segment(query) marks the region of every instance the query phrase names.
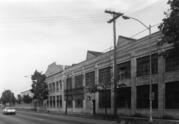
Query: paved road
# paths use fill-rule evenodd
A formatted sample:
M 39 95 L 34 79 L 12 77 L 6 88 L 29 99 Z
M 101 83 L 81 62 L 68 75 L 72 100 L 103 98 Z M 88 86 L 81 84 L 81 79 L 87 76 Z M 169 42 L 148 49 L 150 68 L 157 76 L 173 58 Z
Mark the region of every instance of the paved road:
M 17 114 L 15 115 L 3 115 L 1 110 L 0 115 L 0 124 L 116 124 L 116 122 L 114 121 L 107 121 L 101 120 L 89 119 L 85 118 L 75 117 L 60 115 L 54 115 L 41 113 L 37 113 L 21 111 L 17 111 Z

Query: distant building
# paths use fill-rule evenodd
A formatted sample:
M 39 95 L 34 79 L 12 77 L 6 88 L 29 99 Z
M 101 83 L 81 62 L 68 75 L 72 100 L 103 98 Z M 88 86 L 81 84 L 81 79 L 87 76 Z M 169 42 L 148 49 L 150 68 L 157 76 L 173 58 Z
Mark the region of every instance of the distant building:
M 21 97 L 25 96 L 26 95 L 30 95 L 28 96 L 33 97 L 33 93 L 31 92 L 31 88 L 30 90 L 27 90 L 20 93 Z
M 149 115 L 149 92 L 150 76 L 151 76 L 152 87 L 153 97 L 153 114 L 156 116 L 171 115 L 179 117 L 179 111 L 177 111 L 179 108 L 179 58 L 170 56 L 168 53 L 167 56 L 163 56 L 163 52 L 170 53 L 172 46 L 168 44 L 163 45 L 162 47 L 157 45 L 158 41 L 162 36 L 160 32 L 156 32 L 151 35 L 150 38 L 148 36 L 138 39 L 133 39 L 122 36 L 118 36 L 117 51 L 117 59 L 117 102 L 118 114 L 129 115 L 140 114 L 144 114 Z M 104 95 L 104 92 L 99 92 L 95 94 L 94 98 L 96 101 L 96 105 L 95 103 L 97 113 L 104 113 L 104 105 L 106 105 L 108 113 L 113 113 L 114 98 L 113 79 L 113 52 L 112 50 L 105 53 L 90 51 L 87 52 L 87 56 L 85 61 L 76 64 L 65 69 L 64 66 L 56 65 L 56 63 L 49 65 L 46 74 L 47 78 L 46 80 L 50 94 L 48 100 L 48 110 L 60 111 L 64 112 L 67 108 L 67 112 L 87 113 L 92 113 L 93 109 L 92 102 L 89 98 L 91 94 L 86 91 L 87 85 L 107 83 L 111 86 L 107 88 L 107 91 Z M 151 75 L 150 75 L 150 59 L 151 57 Z
M 54 111 L 64 111 L 65 106 L 64 101 L 64 86 L 63 86 L 64 84 L 62 78 L 63 80 L 63 75 L 62 73 L 66 67 L 67 69 L 68 67 L 69 66 L 57 65 L 55 62 L 49 65 L 45 74 L 46 76 L 46 80 L 45 82 L 47 83 L 48 87 L 49 94 L 47 102 L 47 108 L 50 112 L 51 110 Z

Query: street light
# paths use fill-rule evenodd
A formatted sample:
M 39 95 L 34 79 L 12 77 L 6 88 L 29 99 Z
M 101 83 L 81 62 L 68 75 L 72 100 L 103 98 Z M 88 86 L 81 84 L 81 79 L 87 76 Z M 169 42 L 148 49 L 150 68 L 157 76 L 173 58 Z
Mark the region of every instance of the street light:
M 149 66 L 150 70 L 149 74 L 150 73 L 149 75 L 151 76 L 149 77 L 150 79 L 149 94 L 150 106 L 150 114 L 149 121 L 152 122 L 153 121 L 152 116 L 152 98 L 153 100 L 152 95 L 152 79 L 151 81 L 152 77 L 151 78 L 152 70 L 152 64 L 151 59 L 152 61 L 151 56 L 151 51 L 150 54 L 150 66 L 149 64 L 150 68 Z M 147 30 L 148 28 L 149 34 L 149 36 L 148 37 L 150 42 L 151 36 L 151 25 L 148 26 L 143 23 L 143 22 L 136 18 L 131 17 L 123 15 L 122 18 L 126 20 L 128 19 L 132 19 L 138 22 L 143 25 Z

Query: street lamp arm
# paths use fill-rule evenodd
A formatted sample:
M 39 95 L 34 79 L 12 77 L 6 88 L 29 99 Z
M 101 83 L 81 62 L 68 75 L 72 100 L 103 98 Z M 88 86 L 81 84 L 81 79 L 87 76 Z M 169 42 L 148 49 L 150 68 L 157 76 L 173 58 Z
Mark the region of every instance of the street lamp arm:
M 123 19 L 132 19 L 138 22 L 144 26 L 145 28 L 149 29 L 149 26 L 148 26 L 138 19 L 133 17 L 125 16 L 123 16 Z

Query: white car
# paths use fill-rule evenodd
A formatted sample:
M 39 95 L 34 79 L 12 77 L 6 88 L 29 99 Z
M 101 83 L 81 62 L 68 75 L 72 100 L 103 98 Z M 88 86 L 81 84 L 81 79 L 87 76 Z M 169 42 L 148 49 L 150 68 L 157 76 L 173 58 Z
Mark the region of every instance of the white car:
M 5 107 L 3 110 L 3 114 L 11 115 L 15 115 L 16 114 L 16 110 L 14 108 L 10 107 Z

